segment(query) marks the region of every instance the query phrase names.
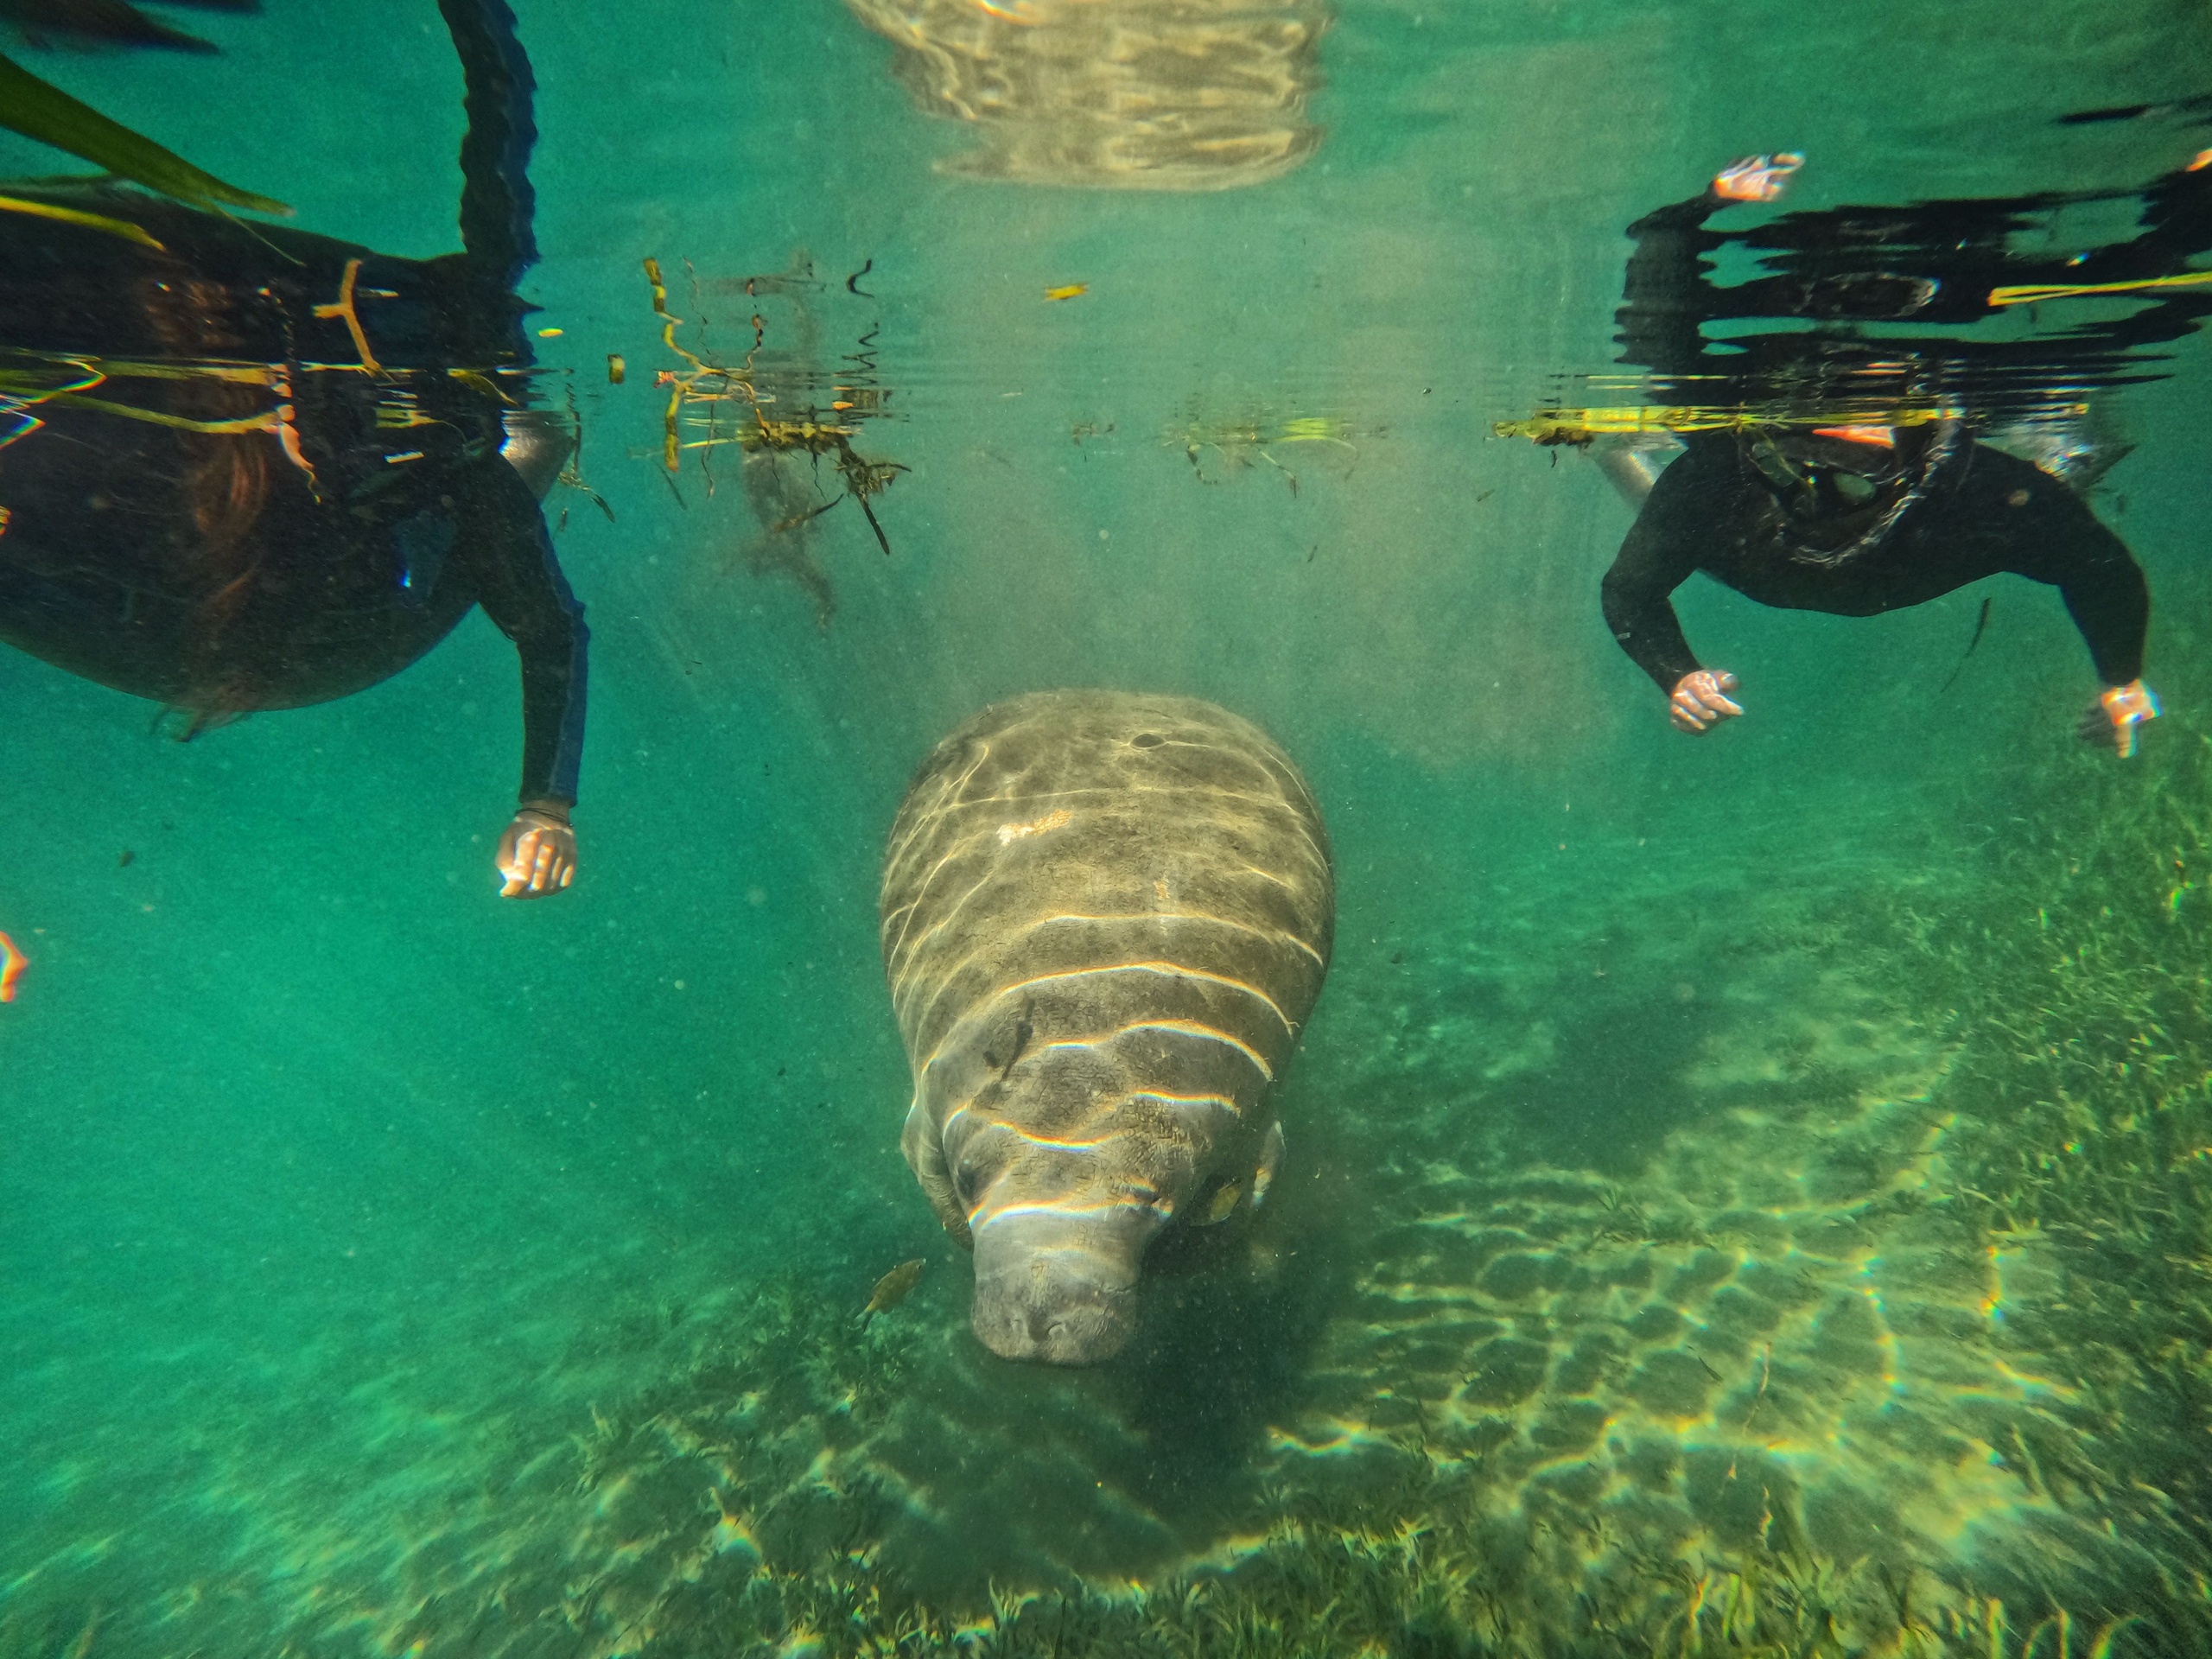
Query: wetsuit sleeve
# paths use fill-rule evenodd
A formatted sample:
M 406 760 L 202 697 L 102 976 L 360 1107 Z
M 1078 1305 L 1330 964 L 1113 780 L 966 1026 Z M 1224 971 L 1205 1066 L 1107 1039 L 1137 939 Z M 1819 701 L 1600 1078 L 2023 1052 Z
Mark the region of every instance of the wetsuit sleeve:
M 559 568 L 537 502 L 506 461 L 493 455 L 480 469 L 461 534 L 479 602 L 496 626 L 515 644 L 520 658 L 523 687 L 524 753 L 519 798 L 575 802 L 586 702 L 588 632 L 580 605 Z
M 1655 211 L 1628 226 L 1636 247 L 1628 262 L 1622 308 L 1616 314 L 1622 360 L 1667 374 L 1691 374 L 1700 369 L 1706 348 L 1700 325 L 1714 314 L 1715 291 L 1708 282 L 1704 256 L 1728 238 L 1705 228 L 1707 221 L 1724 203 L 1709 190 L 1695 197 Z
M 2100 678 L 2107 685 L 2126 685 L 2141 677 L 2150 607 L 2147 583 L 2126 543 L 2099 521 L 2087 505 L 2060 482 L 2038 476 L 2028 486 L 2029 502 L 1994 507 L 2016 521 L 2003 569 L 2056 587 L 2087 645 Z
M 1667 512 L 1666 474 L 1631 528 L 1600 588 L 1604 618 L 1624 652 L 1669 695 L 1682 677 L 1701 667 L 1688 644 L 1671 601 L 1671 593 L 1698 568 L 1694 541 Z

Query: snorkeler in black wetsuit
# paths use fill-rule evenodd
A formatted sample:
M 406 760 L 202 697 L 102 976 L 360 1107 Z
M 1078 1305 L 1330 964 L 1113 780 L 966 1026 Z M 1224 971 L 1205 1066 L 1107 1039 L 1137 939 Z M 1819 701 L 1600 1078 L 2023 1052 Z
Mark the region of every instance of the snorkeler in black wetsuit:
M 2058 587 L 2106 688 L 2082 728 L 2129 756 L 2159 705 L 2140 678 L 2150 598 L 2130 551 L 2058 477 L 1981 442 L 1939 405 L 1880 423 L 1719 427 L 1686 434 L 1687 453 L 1660 474 L 1603 585 L 1604 615 L 1622 647 L 1669 696 L 1673 723 L 1694 734 L 1741 713 L 1732 674 L 1704 667 L 1686 642 L 1669 595 L 1697 570 L 1765 605 L 1866 616 L 1921 603 L 1991 575 L 2011 572 Z M 2177 287 L 2126 320 L 2082 331 L 2055 356 L 2048 345 L 1857 336 L 1857 322 L 1963 324 L 1992 315 L 2012 289 L 2172 281 L 2190 253 L 2212 244 L 2212 171 L 2199 163 L 2143 194 L 2145 231 L 2135 238 L 2064 261 L 2024 259 L 2006 250 L 2005 237 L 2058 196 L 1795 215 L 1752 232 L 1713 232 L 1705 221 L 1731 201 L 1773 200 L 1800 156 L 1754 156 L 1724 171 L 1704 194 L 1638 220 L 1622 321 L 1628 359 L 1673 376 L 1728 378 L 1756 401 L 1847 386 L 1852 377 L 1879 378 L 1931 360 L 1995 377 L 2053 372 L 2116 378 L 2130 346 L 2178 337 L 2212 306 L 2212 291 Z M 1767 275 L 1724 288 L 1707 282 L 1700 257 L 1733 241 L 1765 251 Z M 1812 331 L 1745 334 L 1716 349 L 1701 327 L 1713 320 L 1776 317 L 1812 320 Z
M 440 0 L 465 71 L 468 124 L 461 151 L 463 254 L 415 262 L 315 235 L 241 222 L 118 189 L 11 185 L 10 196 L 77 214 L 75 220 L 0 211 L 0 638 L 74 674 L 179 709 L 191 734 L 245 714 L 341 698 L 412 664 L 480 603 L 520 653 L 524 726 L 520 804 L 497 854 L 505 897 L 538 897 L 564 889 L 575 868 L 572 828 L 584 709 L 586 628 L 552 550 L 526 466 L 548 486 L 566 451 L 526 410 L 529 358 L 514 283 L 535 257 L 528 179 L 532 82 L 504 0 Z

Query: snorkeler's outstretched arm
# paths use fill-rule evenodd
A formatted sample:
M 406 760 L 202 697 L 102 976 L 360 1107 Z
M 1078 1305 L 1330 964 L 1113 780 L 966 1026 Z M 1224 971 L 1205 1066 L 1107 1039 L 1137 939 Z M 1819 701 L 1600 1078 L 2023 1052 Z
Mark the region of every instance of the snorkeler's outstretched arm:
M 1621 648 L 1669 696 L 1670 721 L 1679 729 L 1695 735 L 1743 711 L 1726 694 L 1738 683 L 1733 673 L 1703 669 L 1689 647 L 1670 598 L 1674 590 L 1696 569 L 1695 524 L 1676 524 L 1669 509 L 1680 489 L 1669 489 L 1663 476 L 1600 584 L 1604 617 Z
M 464 73 L 466 120 L 460 159 L 464 182 L 459 214 L 467 274 L 463 302 L 472 309 L 465 332 L 500 362 L 527 366 L 532 356 L 521 321 L 527 308 L 513 294 L 522 275 L 539 257 L 534 237 L 534 195 L 527 168 L 537 135 L 534 121 L 534 76 L 507 0 L 438 0 Z
M 523 682 L 524 751 L 519 809 L 501 840 L 498 860 L 505 897 L 540 897 L 563 889 L 574 879 L 576 842 L 568 816 L 575 800 L 586 702 L 588 632 L 582 612 L 559 568 L 537 503 L 512 467 L 495 455 L 478 469 L 462 538 L 480 604 L 518 650 Z
M 1976 451 L 1976 471 L 1984 474 L 2001 468 L 2009 490 L 1986 511 L 2009 531 L 2003 569 L 2056 588 L 2085 644 L 2104 690 L 2083 715 L 2080 729 L 2083 738 L 2113 747 L 2123 759 L 2132 755 L 2140 741 L 2140 728 L 2160 713 L 2157 697 L 2141 680 L 2150 610 L 2148 583 L 2130 550 L 2070 488 L 2025 463 Z M 1974 485 L 1988 489 L 1986 477 L 1976 477 Z
M 1737 238 L 1707 227 L 1714 213 L 1732 203 L 1774 201 L 1805 158 L 1796 151 L 1742 158 L 1722 169 L 1698 195 L 1654 211 L 1632 223 L 1626 232 L 1637 245 L 1628 262 L 1622 308 L 1615 314 L 1624 360 L 1668 374 L 1690 374 L 1709 367 L 1701 326 L 1708 320 L 1740 314 L 1740 292 L 1714 287 L 1704 257 Z
M 1669 692 L 1681 678 L 1701 667 L 1689 646 L 1671 601 L 1671 594 L 1696 568 L 1695 556 L 1687 539 L 1653 522 L 1657 516 L 1649 504 L 1632 527 L 1601 583 L 1601 601 L 1605 621 L 1623 651 L 1662 689 Z
M 1700 327 L 1713 308 L 1713 291 L 1707 281 L 1703 256 L 1726 239 L 1705 229 L 1706 221 L 1721 203 L 1710 192 L 1654 211 L 1632 223 L 1626 232 L 1636 243 L 1627 264 L 1623 305 L 1615 314 L 1622 360 L 1666 374 L 1696 373 L 1706 346 Z

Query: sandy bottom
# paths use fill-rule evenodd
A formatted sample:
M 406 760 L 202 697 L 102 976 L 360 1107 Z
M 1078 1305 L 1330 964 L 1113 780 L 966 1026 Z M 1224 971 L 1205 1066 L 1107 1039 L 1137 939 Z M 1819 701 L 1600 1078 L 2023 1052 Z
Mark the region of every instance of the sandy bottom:
M 9 1414 L 32 1498 L 0 1567 L 0 1655 L 240 1653 L 605 1656 L 918 1652 L 1240 1654 L 2206 1652 L 2206 1534 L 2157 1480 L 2158 1447 L 2114 1452 L 2114 1421 L 2163 1434 L 2144 1402 L 2204 1393 L 2202 1350 L 2092 1357 L 2078 1318 L 2127 1320 L 2089 1249 L 1981 1187 L 1993 1127 L 1922 925 L 1980 879 L 1963 860 L 1808 869 L 1789 855 L 1738 860 L 1723 878 L 1626 843 L 1585 857 L 1570 883 L 1531 867 L 1411 933 L 1345 950 L 1285 1106 L 1292 1160 L 1268 1211 L 1163 1254 L 1136 1348 L 1108 1371 L 1050 1373 L 990 1361 L 965 1332 L 966 1265 L 941 1241 L 913 1299 L 865 1326 L 854 1317 L 877 1264 L 763 1274 L 761 1254 L 600 1238 L 588 1276 L 563 1252 L 515 1245 L 464 1299 L 296 1288 L 288 1340 L 191 1339 L 192 1294 L 152 1310 L 165 1344 L 122 1343 L 56 1286 L 12 1294 L 12 1351 L 112 1354 L 65 1379 L 51 1360 Z

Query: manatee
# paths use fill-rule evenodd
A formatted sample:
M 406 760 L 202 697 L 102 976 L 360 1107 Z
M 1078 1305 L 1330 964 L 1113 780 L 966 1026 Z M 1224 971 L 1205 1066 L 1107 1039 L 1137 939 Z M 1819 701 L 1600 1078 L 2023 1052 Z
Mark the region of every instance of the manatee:
M 915 1082 L 901 1149 L 945 1230 L 975 1254 L 973 1329 L 987 1347 L 1004 1357 L 1084 1365 L 1114 1355 L 1134 1329 L 1141 1266 L 1150 1243 L 1174 1221 L 1206 1224 L 1261 1202 L 1283 1155 L 1272 1096 L 1322 985 L 1332 943 L 1333 875 L 1327 836 L 1311 791 L 1285 753 L 1252 724 L 1202 700 L 1103 690 L 1031 694 L 988 708 L 943 740 L 918 771 L 891 829 L 881 898 L 881 935 L 889 987 Z

